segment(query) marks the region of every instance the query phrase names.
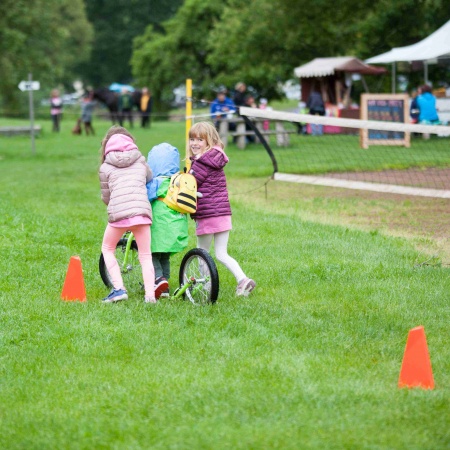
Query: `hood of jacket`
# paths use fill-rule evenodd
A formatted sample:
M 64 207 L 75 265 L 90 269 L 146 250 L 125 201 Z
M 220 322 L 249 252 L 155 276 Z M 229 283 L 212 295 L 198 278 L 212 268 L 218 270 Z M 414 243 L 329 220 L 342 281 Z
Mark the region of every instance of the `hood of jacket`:
M 106 156 L 109 152 L 116 151 L 122 151 L 124 152 L 138 149 L 138 148 L 133 139 L 129 136 L 120 133 L 111 136 L 107 142 L 105 148 L 104 152 Z
M 105 158 L 105 162 L 119 168 L 128 167 L 132 165 L 135 162 L 142 156 L 139 150 L 136 148 L 135 150 L 125 151 L 111 151 L 107 153 Z
M 170 144 L 166 143 L 162 143 L 153 147 L 148 154 L 147 162 L 151 169 L 154 177 L 147 185 L 147 192 L 149 200 L 151 201 L 157 198 L 157 193 L 159 188 L 165 177 L 169 177 L 180 171 L 180 157 L 178 149 Z

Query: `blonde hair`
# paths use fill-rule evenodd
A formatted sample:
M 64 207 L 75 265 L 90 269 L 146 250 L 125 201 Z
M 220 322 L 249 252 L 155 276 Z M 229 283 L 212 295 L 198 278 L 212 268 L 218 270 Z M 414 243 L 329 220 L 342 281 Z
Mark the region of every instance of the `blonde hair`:
M 220 138 L 219 134 L 213 124 L 209 122 L 198 122 L 191 127 L 189 131 L 189 138 L 200 138 L 205 140 L 207 144 L 205 152 L 211 149 L 212 147 L 217 146 L 221 147 L 223 150 L 224 145 Z M 187 154 L 188 158 L 193 156 L 190 147 L 190 143 L 188 139 L 187 146 Z
M 107 132 L 101 143 L 100 152 L 100 159 L 101 163 L 103 163 L 105 159 L 105 148 L 108 141 L 113 135 L 117 134 L 121 134 L 125 135 L 129 137 L 135 142 L 135 138 L 131 135 L 127 129 L 123 127 L 117 125 L 113 125 Z

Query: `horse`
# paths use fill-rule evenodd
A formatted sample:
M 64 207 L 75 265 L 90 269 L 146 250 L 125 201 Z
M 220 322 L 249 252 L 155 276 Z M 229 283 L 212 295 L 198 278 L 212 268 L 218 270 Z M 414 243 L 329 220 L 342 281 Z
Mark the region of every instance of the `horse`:
M 119 109 L 119 96 L 120 94 L 107 88 L 101 87 L 103 88 L 94 89 L 93 94 L 93 98 L 104 104 L 108 109 L 110 113 L 110 117 L 113 124 L 117 123 L 122 124 L 122 118 Z M 138 111 L 140 108 L 140 102 L 142 94 L 141 90 L 136 90 L 131 93 L 133 107 L 137 107 Z
M 97 88 L 99 89 L 94 89 L 93 94 L 93 98 L 104 104 L 108 108 L 113 125 L 114 124 L 119 121 L 118 110 L 118 94 L 112 91 L 107 88 Z

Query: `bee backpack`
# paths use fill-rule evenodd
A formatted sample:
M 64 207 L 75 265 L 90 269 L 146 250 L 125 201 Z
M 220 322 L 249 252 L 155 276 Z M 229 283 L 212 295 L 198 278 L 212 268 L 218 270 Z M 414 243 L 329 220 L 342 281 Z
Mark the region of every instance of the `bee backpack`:
M 170 182 L 166 197 L 161 200 L 174 210 L 185 214 L 189 213 L 192 214 L 196 212 L 197 204 L 197 183 L 195 177 L 191 174 L 183 172 L 179 172 L 171 176 Z

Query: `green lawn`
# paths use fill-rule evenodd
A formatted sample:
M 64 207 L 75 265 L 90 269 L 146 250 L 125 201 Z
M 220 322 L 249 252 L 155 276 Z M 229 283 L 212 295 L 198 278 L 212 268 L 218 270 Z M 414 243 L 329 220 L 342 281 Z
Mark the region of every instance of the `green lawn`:
M 144 304 L 142 291 L 130 288 L 130 300 L 116 305 L 103 305 L 99 300 L 107 294 L 98 272 L 98 260 L 107 211 L 100 200 L 98 176 L 98 148 L 109 123 L 96 121 L 97 137 L 71 136 L 71 124 L 63 122 L 61 134 L 51 134 L 49 122 L 40 121 L 45 130 L 36 141 L 36 155 L 32 156 L 29 137 L 0 138 L 0 233 L 4 258 L 0 259 L 0 448 L 11 449 L 375 449 L 447 449 L 450 445 L 450 375 L 449 322 L 450 269 L 444 264 L 417 266 L 422 256 L 411 239 L 342 224 L 324 223 L 317 215 L 331 206 L 319 198 L 308 211 L 297 187 L 286 205 L 277 197 L 253 200 L 249 187 L 260 188 L 273 168 L 262 147 L 243 152 L 230 145 L 227 173 L 233 209 L 233 226 L 229 249 L 258 287 L 248 300 L 234 297 L 235 283 L 230 273 L 219 265 L 220 293 L 216 306 L 194 307 L 188 302 L 164 300 L 156 306 Z M 419 325 L 425 326 L 436 386 L 433 391 L 396 388 L 408 330 Z M 184 152 L 184 123 L 153 122 L 151 130 L 135 130 L 138 144 L 145 156 L 153 145 L 167 140 Z M 88 299 L 84 304 L 59 300 L 69 260 L 72 255 L 81 256 Z M 172 290 L 182 255 L 172 258 Z M 194 226 L 190 220 L 190 246 L 195 247 Z

